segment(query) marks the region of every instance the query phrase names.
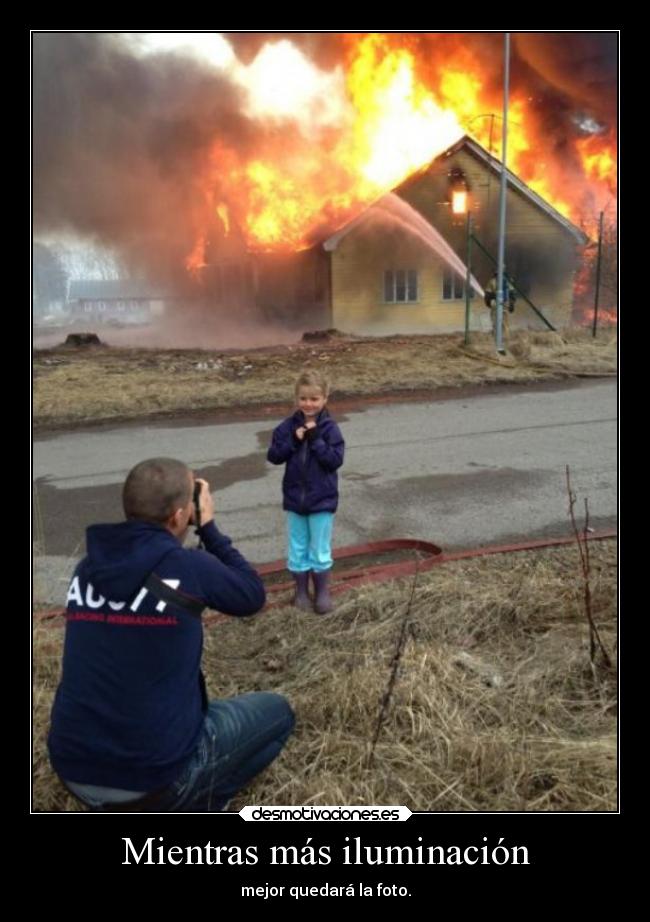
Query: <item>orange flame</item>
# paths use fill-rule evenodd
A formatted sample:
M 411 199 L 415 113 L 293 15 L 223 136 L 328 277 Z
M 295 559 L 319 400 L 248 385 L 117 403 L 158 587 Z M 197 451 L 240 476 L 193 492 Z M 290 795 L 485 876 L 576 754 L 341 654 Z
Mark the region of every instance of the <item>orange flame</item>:
M 597 328 L 616 326 L 618 323 L 618 314 L 617 310 L 613 308 L 605 309 L 599 307 L 596 319 Z M 574 322 L 581 326 L 592 327 L 594 320 L 594 306 L 582 308 L 577 314 L 574 314 Z
M 609 140 L 605 141 L 604 146 L 602 139 L 596 135 L 577 140 L 576 145 L 580 153 L 586 173 L 592 178 L 610 184 L 613 190 L 616 185 L 616 155 L 613 146 Z
M 454 109 L 442 107 L 431 93 L 416 78 L 413 54 L 405 48 L 391 49 L 388 35 L 370 35 L 360 41 L 347 75 L 347 87 L 355 115 L 352 137 L 340 146 L 339 152 L 352 175 L 359 174 L 367 184 L 368 191 L 374 196 L 394 186 L 411 173 L 428 163 L 433 157 L 460 138 L 464 132 Z
M 205 251 L 206 247 L 206 238 L 204 234 L 200 234 L 197 239 L 191 252 L 185 260 L 185 265 L 187 270 L 193 273 L 197 273 L 202 268 L 206 265 Z
M 265 142 L 249 160 L 217 139 L 204 175 L 199 179 L 206 207 L 201 233 L 187 262 L 195 268 L 205 259 L 206 231 L 212 213 L 206 205 L 223 198 L 229 205 L 215 208 L 227 235 L 235 223 L 251 249 L 297 250 L 309 246 L 319 232 L 330 231 L 430 161 L 468 132 L 496 157 L 501 157 L 501 99 L 497 91 L 486 89 L 481 75 L 483 64 L 466 49 L 455 47 L 446 61 L 437 61 L 435 75 L 415 54 L 406 34 L 347 35 L 348 57 L 345 78 L 347 110 L 338 127 L 323 127 L 318 135 L 301 133 L 299 122 L 282 122 L 282 132 L 269 133 Z M 508 167 L 562 214 L 576 221 L 587 194 L 611 198 L 615 193 L 616 149 L 611 138 L 594 135 L 576 141 L 570 155 L 555 158 L 537 123 L 534 100 L 513 96 L 509 106 Z M 283 58 L 277 45 L 274 63 L 281 71 Z
M 217 214 L 220 219 L 224 229 L 225 235 L 228 236 L 230 232 L 230 217 L 228 208 L 226 204 L 222 202 L 217 206 L 216 211 Z

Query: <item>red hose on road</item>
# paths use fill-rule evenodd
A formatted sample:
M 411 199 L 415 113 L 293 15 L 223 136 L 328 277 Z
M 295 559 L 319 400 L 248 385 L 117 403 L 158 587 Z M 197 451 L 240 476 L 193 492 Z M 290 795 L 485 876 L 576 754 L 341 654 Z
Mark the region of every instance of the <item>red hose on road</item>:
M 541 539 L 504 545 L 492 545 L 445 554 L 436 544 L 414 539 L 396 539 L 369 543 L 337 549 L 332 553 L 335 560 L 370 554 L 374 555 L 400 549 L 411 549 L 427 555 L 423 560 L 421 557 L 396 563 L 370 566 L 334 575 L 336 581 L 331 588 L 331 593 L 337 593 L 349 588 L 366 583 L 383 581 L 413 574 L 417 568 L 417 572 L 423 572 L 431 569 L 435 566 L 448 562 L 500 553 L 509 553 L 575 543 L 575 535 L 565 537 Z M 256 568 L 261 575 L 268 575 L 286 570 L 285 561 L 277 561 Z M 616 537 L 617 529 L 606 529 L 588 534 L 588 540 L 599 540 Z M 292 587 L 291 581 L 266 586 L 268 592 L 282 591 Z
M 412 559 L 394 563 L 373 565 L 334 574 L 335 580 L 331 587 L 331 594 L 337 594 L 361 585 L 404 577 L 419 572 L 425 572 L 438 565 L 453 561 L 502 553 L 510 553 L 575 543 L 575 536 L 541 539 L 502 545 L 492 545 L 445 554 L 441 548 L 431 542 L 415 539 L 393 539 L 334 549 L 333 558 L 337 560 L 368 555 L 378 555 L 398 550 L 411 550 L 415 553 Z M 286 561 L 280 560 L 257 566 L 256 570 L 263 577 L 286 571 Z M 34 617 L 37 621 L 50 622 L 59 616 L 65 616 L 65 609 L 61 608 L 43 612 L 35 612 Z M 600 540 L 618 537 L 616 528 L 591 532 L 586 540 Z M 293 585 L 292 581 L 267 584 L 267 593 L 274 593 L 289 590 Z M 209 625 L 227 620 L 229 616 L 218 613 L 211 613 L 203 617 L 204 623 Z M 265 606 L 264 611 L 277 607 L 282 603 L 272 602 Z

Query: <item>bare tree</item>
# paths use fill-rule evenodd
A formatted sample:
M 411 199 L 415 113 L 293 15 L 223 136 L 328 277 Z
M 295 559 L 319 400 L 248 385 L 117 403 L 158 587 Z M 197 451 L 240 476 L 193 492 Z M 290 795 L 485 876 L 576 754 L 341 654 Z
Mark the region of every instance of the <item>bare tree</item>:
M 578 319 L 584 322 L 591 322 L 593 315 L 598 264 L 598 241 L 600 213 L 593 213 L 579 221 L 581 228 L 589 238 L 589 242 L 583 249 L 581 261 L 576 276 L 575 306 Z M 601 246 L 599 307 L 609 319 L 618 312 L 618 230 L 616 214 L 609 210 L 605 210 Z
M 33 301 L 34 312 L 40 314 L 47 314 L 53 304 L 65 302 L 67 292 L 67 285 L 68 275 L 55 249 L 41 242 L 33 242 L 32 259 Z
M 583 576 L 585 612 L 589 630 L 590 654 L 590 661 L 593 674 L 597 678 L 597 648 L 600 652 L 602 664 L 608 669 L 612 668 L 611 659 L 599 634 L 593 617 L 590 578 L 590 569 L 589 536 L 590 532 L 588 502 L 585 497 L 585 523 L 581 534 L 578 528 L 575 516 L 576 495 L 571 486 L 569 465 L 566 465 L 566 475 L 567 491 L 569 499 L 569 513 L 580 556 L 581 568 Z

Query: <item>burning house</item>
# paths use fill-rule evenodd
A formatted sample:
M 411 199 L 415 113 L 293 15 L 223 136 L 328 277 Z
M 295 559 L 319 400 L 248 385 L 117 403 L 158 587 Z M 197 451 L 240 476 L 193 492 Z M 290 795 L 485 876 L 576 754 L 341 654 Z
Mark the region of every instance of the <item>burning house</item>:
M 467 135 L 395 189 L 324 240 L 293 257 L 261 256 L 255 261 L 255 296 L 260 307 L 272 311 L 281 305 L 290 316 L 301 316 L 305 322 L 333 327 L 349 332 L 382 333 L 409 332 L 447 332 L 464 329 L 468 240 L 467 213 L 471 213 L 471 326 L 484 329 L 488 317 L 482 301 L 483 288 L 494 271 L 497 249 L 500 162 Z M 545 329 L 544 316 L 553 327 L 567 326 L 571 316 L 575 275 L 582 246 L 588 242 L 584 233 L 512 173 L 508 172 L 506 256 L 507 272 L 521 294 L 513 326 Z
M 34 226 L 48 237 L 68 228 L 115 251 L 133 276 L 143 275 L 175 290 L 178 327 L 213 327 L 216 337 L 235 326 L 266 331 L 269 319 L 284 329 L 328 327 L 379 333 L 458 330 L 464 326 L 468 211 L 471 215 L 472 326 L 487 318 L 480 292 L 491 276 L 497 249 L 500 147 L 497 119 L 502 106 L 501 33 L 207 33 L 180 35 L 176 47 L 156 41 L 172 34 L 39 33 L 34 41 Z M 516 33 L 514 37 L 508 131 L 507 271 L 521 293 L 514 324 L 562 327 L 569 320 L 578 249 L 587 241 L 577 225 L 591 228 L 600 211 L 616 211 L 616 37 L 615 33 Z M 77 298 L 77 310 L 108 314 L 150 311 L 124 296 L 122 310 L 108 298 Z

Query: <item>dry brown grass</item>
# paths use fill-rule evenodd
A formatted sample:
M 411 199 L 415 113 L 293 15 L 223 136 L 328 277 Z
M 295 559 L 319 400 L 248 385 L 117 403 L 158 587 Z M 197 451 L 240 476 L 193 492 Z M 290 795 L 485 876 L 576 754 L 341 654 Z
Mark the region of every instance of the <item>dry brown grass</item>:
M 302 366 L 309 363 L 327 369 L 334 382 L 333 398 L 503 382 L 528 382 L 586 374 L 613 374 L 616 369 L 616 332 L 603 330 L 595 341 L 587 331 L 570 331 L 565 334 L 514 332 L 509 342 L 510 354 L 502 359 L 496 356 L 490 334 L 474 332 L 469 349 L 464 348 L 462 335 L 371 338 L 338 337 L 330 341 L 235 352 L 61 347 L 34 352 L 33 416 L 35 426 L 69 425 L 98 420 L 125 419 L 214 409 L 283 403 L 290 399 L 292 382 Z
M 611 672 L 591 673 L 578 550 L 573 546 L 448 563 L 418 577 L 410 615 L 410 632 L 371 769 L 367 766 L 370 746 L 389 676 L 391 660 L 412 587 L 412 579 L 364 587 L 341 595 L 335 613 L 323 619 L 284 606 L 252 619 L 232 620 L 206 630 L 205 671 L 212 696 L 225 696 L 255 689 L 277 690 L 288 697 L 297 714 L 297 731 L 282 755 L 230 808 L 237 809 L 247 803 L 286 804 L 404 804 L 413 810 L 452 811 L 611 811 L 616 809 L 616 676 Z M 34 806 L 35 810 L 79 810 L 54 778 L 47 764 L 44 742 L 52 694 L 57 681 L 62 630 L 35 627 L 35 763 Z M 604 642 L 616 663 L 616 543 L 611 540 L 591 544 L 593 613 Z

